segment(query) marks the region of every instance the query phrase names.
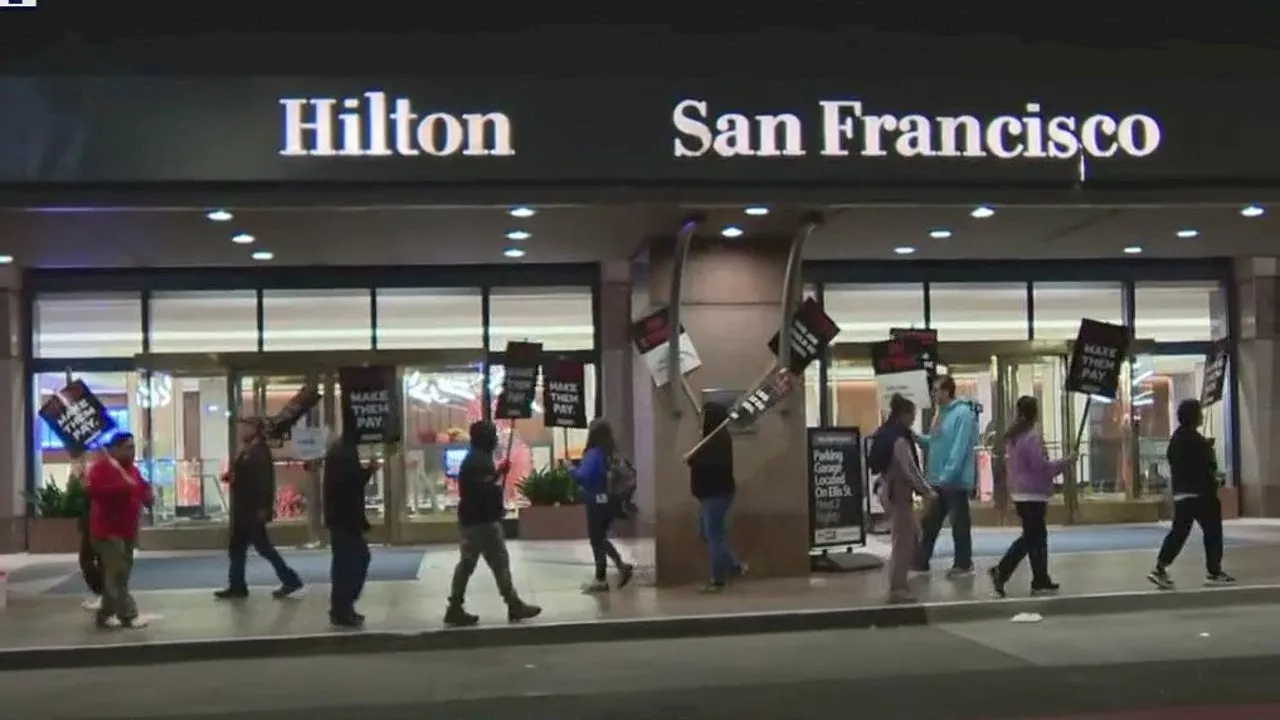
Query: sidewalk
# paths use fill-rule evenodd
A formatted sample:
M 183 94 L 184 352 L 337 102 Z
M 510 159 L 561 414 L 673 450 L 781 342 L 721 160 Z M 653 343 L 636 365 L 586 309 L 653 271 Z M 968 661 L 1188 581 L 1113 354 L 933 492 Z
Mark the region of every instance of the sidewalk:
M 381 549 L 396 559 L 385 566 L 399 573 L 410 559 L 421 564 L 412 578 L 371 582 L 359 607 L 369 620 L 365 632 L 333 632 L 327 623 L 327 586 L 313 582 L 297 600 L 273 601 L 264 587 L 243 603 L 216 603 L 209 594 L 220 579 L 216 574 L 204 588 L 138 591 L 138 602 L 152 626 L 136 631 L 97 631 L 79 605 L 82 597 L 57 592 L 77 585 L 67 560 L 33 565 L 14 571 L 7 611 L 0 618 L 0 669 L 306 654 L 492 646 L 905 625 L 1010 617 L 1029 609 L 1049 616 L 1265 603 L 1280 599 L 1280 545 L 1269 542 L 1279 529 L 1244 541 L 1234 536 L 1227 567 L 1242 580 L 1238 588 L 1205 590 L 1198 535 L 1193 537 L 1173 573 L 1182 590 L 1172 593 L 1155 592 L 1144 578 L 1152 563 L 1153 549 L 1065 553 L 1052 558 L 1054 576 L 1064 587 L 1060 598 L 991 600 L 985 575 L 951 582 L 939 572 L 917 581 L 921 605 L 886 606 L 884 572 L 850 573 L 789 580 L 745 580 L 722 594 L 704 595 L 691 588 L 659 590 L 651 585 L 651 573 L 641 572 L 633 586 L 607 595 L 584 595 L 579 588 L 591 573 L 586 543 L 514 542 L 511 547 L 516 582 L 528 601 L 545 607 L 543 617 L 523 626 L 508 626 L 490 574 L 481 565 L 472 581 L 468 608 L 482 616 L 481 628 L 463 631 L 444 630 L 441 621 L 456 552 L 450 547 Z M 197 563 L 223 571 L 225 564 L 220 554 L 184 553 L 139 561 L 153 579 Z M 310 568 L 313 580 L 328 563 L 324 551 L 290 551 L 290 562 Z M 250 574 L 265 583 L 270 572 L 254 557 Z M 650 556 L 651 548 L 636 544 L 625 551 L 640 559 Z M 1009 589 L 1014 596 L 1026 596 L 1023 579 L 1015 578 Z M 993 539 L 985 535 L 978 547 L 994 547 Z M 1082 530 L 1062 530 L 1055 538 Z

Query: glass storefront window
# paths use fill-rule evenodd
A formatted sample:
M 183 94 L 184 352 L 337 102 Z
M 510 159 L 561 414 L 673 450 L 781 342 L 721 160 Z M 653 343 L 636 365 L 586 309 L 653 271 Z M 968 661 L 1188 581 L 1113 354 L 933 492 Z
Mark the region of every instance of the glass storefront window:
M 824 309 L 841 330 L 833 344 L 875 342 L 888 339 L 889 329 L 895 327 L 924 327 L 926 323 L 925 314 L 924 285 L 920 284 L 829 285 L 824 288 Z
M 221 481 L 231 454 L 227 379 L 225 375 L 205 377 L 177 377 L 160 373 L 142 375 L 143 382 L 136 393 L 146 431 L 139 435 L 139 461 L 157 489 L 152 521 L 158 526 L 193 520 L 209 520 L 226 521 L 229 509 L 224 486 Z
M 73 378 L 84 381 L 104 405 L 119 429 L 131 432 L 138 436 L 139 458 L 143 450 L 145 393 L 140 391 L 139 377 L 137 373 L 74 373 Z M 35 448 L 34 457 L 36 485 L 52 484 L 64 488 L 73 469 L 73 461 L 57 436 L 37 414 L 33 413 Z M 33 400 L 35 409 L 67 385 L 66 373 L 37 373 L 33 379 Z M 158 500 L 163 500 L 167 494 L 162 484 L 157 489 Z M 156 478 L 143 466 L 144 475 L 154 482 Z M 109 434 L 102 439 L 109 439 Z
M 1176 283 L 1137 283 L 1134 291 L 1135 315 L 1134 319 L 1135 333 L 1138 338 L 1160 341 L 1203 341 L 1215 339 L 1212 334 L 1214 294 L 1221 291 L 1217 282 L 1180 282 Z
M 481 348 L 483 344 L 482 311 L 482 295 L 480 289 L 419 289 L 389 288 L 376 290 L 377 314 L 377 348 L 382 349 L 442 349 Z
M 403 414 L 407 519 L 415 521 L 429 521 L 432 515 L 456 510 L 459 497 L 457 486 L 459 466 L 469 447 L 469 425 L 483 417 L 482 390 L 484 376 L 481 365 L 460 367 L 410 367 L 404 369 Z
M 1124 324 L 1124 298 L 1123 286 L 1119 283 L 1034 283 L 1032 288 L 1034 308 L 1033 328 L 1035 340 L 1074 340 L 1078 333 L 1081 319 L 1086 318 L 1116 324 Z
M 257 294 L 252 290 L 237 291 L 183 292 L 155 292 L 150 299 L 149 345 L 151 353 L 253 352 L 258 351 Z
M 112 358 L 133 357 L 143 351 L 142 302 L 140 293 L 58 293 L 38 296 L 34 304 L 33 333 L 34 355 L 38 358 Z
M 1029 335 L 1026 283 L 975 284 L 971 283 L 930 284 L 930 327 L 937 329 L 939 342 L 1006 340 L 1027 340 Z
M 1169 471 L 1166 454 L 1169 438 L 1177 425 L 1176 409 L 1183 400 L 1200 398 L 1204 371 L 1204 357 L 1200 355 L 1145 355 L 1137 357 L 1133 371 L 1133 410 L 1138 429 L 1139 480 L 1142 484 L 1142 495 L 1163 495 L 1169 491 Z M 1227 418 L 1223 401 L 1205 409 L 1201 431 L 1206 437 L 1213 438 L 1220 472 L 1224 478 L 1232 478 L 1228 445 Z M 1227 386 L 1232 381 L 1228 369 Z
M 371 290 L 266 290 L 263 294 L 263 350 L 268 351 L 363 350 L 372 348 L 372 311 Z
M 594 323 L 591 290 L 587 288 L 504 289 L 493 288 L 490 299 L 490 333 L 489 350 L 502 352 L 509 341 L 525 341 L 542 342 L 545 350 L 591 350 L 594 345 Z

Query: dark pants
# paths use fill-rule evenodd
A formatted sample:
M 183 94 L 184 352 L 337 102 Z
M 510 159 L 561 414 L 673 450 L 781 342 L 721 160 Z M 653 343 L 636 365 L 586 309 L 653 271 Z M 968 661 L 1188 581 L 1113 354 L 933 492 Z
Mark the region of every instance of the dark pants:
M 93 539 L 93 545 L 102 564 L 104 582 L 101 608 L 97 611 L 100 622 L 114 616 L 123 622 L 128 622 L 136 618 L 138 614 L 136 604 L 130 590 L 131 575 L 134 563 L 135 539 L 116 538 Z
M 101 560 L 93 546 L 91 538 L 88 532 L 81 532 L 78 559 L 81 572 L 84 580 L 91 593 L 97 596 L 103 596 L 104 586 L 103 572 Z
M 463 607 L 467 586 L 479 560 L 483 558 L 491 570 L 501 596 L 509 606 L 518 606 L 522 604 L 513 584 L 510 569 L 510 559 L 506 546 L 501 522 L 460 526 L 460 559 L 455 569 L 451 585 L 450 604 L 456 607 Z
M 371 559 L 368 543 L 363 531 L 330 529 L 331 559 L 331 590 L 330 613 L 334 618 L 349 619 L 355 615 L 355 604 L 358 600 L 365 584 Z
M 273 545 L 268 535 L 266 523 L 255 521 L 240 521 L 233 523 L 228 551 L 229 563 L 228 588 L 234 591 L 247 591 L 245 569 L 248 549 L 252 546 L 259 556 L 271 565 L 282 586 L 291 587 L 299 587 L 303 584 L 297 574 L 287 564 Z
M 616 502 L 611 501 L 601 503 L 588 502 L 586 506 L 588 539 L 592 550 L 595 569 L 595 579 L 603 582 L 606 578 L 608 561 L 612 561 L 620 570 L 624 564 L 622 558 L 608 536 L 611 527 L 618 514 Z
M 1177 557 L 1183 548 L 1188 537 L 1193 523 L 1199 524 L 1203 535 L 1206 560 L 1206 570 L 1211 576 L 1222 572 L 1223 534 L 1221 506 L 1217 496 L 1206 495 L 1186 498 L 1175 501 L 1172 527 L 1163 542 L 1158 555 L 1157 566 L 1162 569 L 1168 567 Z
M 1015 509 L 1021 523 L 1021 535 L 1013 541 L 996 568 L 1001 580 L 1008 581 L 1024 557 L 1029 558 L 1032 574 L 1032 588 L 1043 587 L 1052 583 L 1047 570 L 1048 550 L 1048 535 L 1046 521 L 1047 507 L 1048 503 L 1037 501 L 1015 503 Z
M 930 502 L 922 523 L 922 538 L 920 548 L 920 555 L 917 559 L 917 569 L 926 570 L 932 557 L 937 539 L 944 521 L 950 520 L 955 551 L 953 563 L 953 567 L 965 570 L 972 569 L 972 557 L 970 503 L 969 491 L 965 489 L 951 488 L 939 488 L 936 497 Z

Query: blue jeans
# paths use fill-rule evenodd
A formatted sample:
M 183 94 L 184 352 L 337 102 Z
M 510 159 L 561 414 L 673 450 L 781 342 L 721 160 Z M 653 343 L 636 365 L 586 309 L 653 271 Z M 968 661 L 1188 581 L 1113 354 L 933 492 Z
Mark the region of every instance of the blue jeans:
M 740 562 L 728 544 L 727 535 L 727 517 L 734 498 L 732 494 L 704 498 L 700 502 L 700 527 L 701 537 L 708 547 L 711 565 L 711 579 L 713 583 L 722 584 L 728 581 L 730 575 L 740 567 Z
M 943 487 L 937 488 L 937 495 L 930 503 L 925 513 L 922 523 L 922 538 L 919 555 L 917 559 L 917 570 L 928 570 L 938 536 L 945 520 L 950 520 L 954 547 L 953 569 L 968 570 L 973 568 L 971 535 L 970 490 L 966 488 Z

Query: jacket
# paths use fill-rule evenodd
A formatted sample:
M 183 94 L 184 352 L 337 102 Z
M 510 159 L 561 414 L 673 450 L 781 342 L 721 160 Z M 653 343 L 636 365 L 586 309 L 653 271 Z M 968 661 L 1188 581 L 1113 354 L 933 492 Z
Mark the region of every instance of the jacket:
M 232 517 L 234 524 L 251 524 L 275 519 L 275 481 L 273 456 L 264 441 L 259 440 L 242 450 L 234 460 L 229 479 Z
M 86 491 L 91 499 L 89 523 L 89 533 L 92 538 L 101 540 L 112 539 L 134 540 L 137 536 L 142 508 L 151 505 L 154 499 L 151 487 L 142 476 L 135 465 L 123 466 L 108 456 L 93 463 L 86 475 L 85 483 Z
M 916 448 L 909 433 L 897 434 L 892 446 L 892 455 L 885 471 L 881 476 L 876 489 L 880 503 L 886 508 L 895 507 L 911 511 L 913 493 L 929 495 L 931 491 L 922 473 Z
M 976 465 L 975 448 L 978 438 L 978 412 L 973 402 L 967 399 L 957 398 L 939 410 L 939 417 L 932 434 L 919 436 L 927 451 L 927 480 L 934 487 L 970 491 L 976 485 Z
M 734 474 L 734 458 L 732 438 L 727 431 L 721 430 L 713 437 L 689 459 L 691 494 L 698 500 L 735 494 L 736 482 Z
M 1170 468 L 1172 492 L 1175 500 L 1191 496 L 1216 495 L 1218 486 L 1217 475 L 1218 469 L 1216 456 L 1210 442 L 1193 427 L 1184 425 L 1178 427 L 1171 437 L 1166 453 Z
M 1010 440 L 1006 449 L 1006 478 L 1011 499 L 1015 502 L 1047 502 L 1051 500 L 1055 490 L 1053 479 L 1067 469 L 1069 462 L 1064 459 L 1049 461 L 1041 435 L 1037 430 L 1032 429 Z
M 603 449 L 596 447 L 586 450 L 577 467 L 572 469 L 571 473 L 575 481 L 581 489 L 582 498 L 586 504 L 600 504 L 608 502 L 608 483 L 611 460 Z
M 459 493 L 458 518 L 460 525 L 467 526 L 500 523 L 506 515 L 505 500 L 505 476 L 493 459 L 497 443 L 496 429 L 489 423 L 476 423 L 472 428 L 470 449 L 460 465 L 457 484 Z
M 325 526 L 332 531 L 362 533 L 371 529 L 365 513 L 365 490 L 375 470 L 362 464 L 356 447 L 344 442 L 337 442 L 330 447 L 325 457 L 323 476 L 323 510 Z

